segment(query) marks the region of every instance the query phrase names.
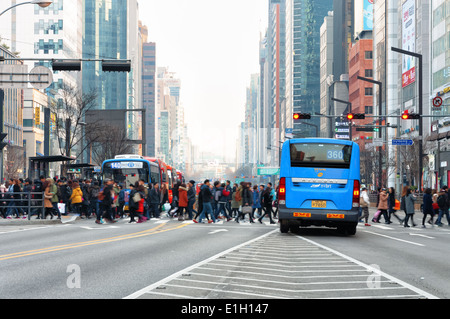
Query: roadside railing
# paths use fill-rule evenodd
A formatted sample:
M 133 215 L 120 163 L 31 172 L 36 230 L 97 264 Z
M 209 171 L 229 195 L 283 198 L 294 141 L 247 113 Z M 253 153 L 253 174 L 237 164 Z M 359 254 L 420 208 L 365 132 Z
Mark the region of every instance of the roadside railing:
M 18 193 L 0 193 L 0 203 L 2 203 L 1 208 L 3 209 L 5 216 L 9 209 L 17 209 L 21 208 L 22 210 L 27 209 L 28 213 L 28 220 L 30 220 L 32 215 L 37 212 L 38 217 L 40 213 L 42 219 L 46 218 L 45 217 L 45 213 L 44 192 L 22 192 Z M 13 198 L 19 194 L 21 198 L 19 199 Z

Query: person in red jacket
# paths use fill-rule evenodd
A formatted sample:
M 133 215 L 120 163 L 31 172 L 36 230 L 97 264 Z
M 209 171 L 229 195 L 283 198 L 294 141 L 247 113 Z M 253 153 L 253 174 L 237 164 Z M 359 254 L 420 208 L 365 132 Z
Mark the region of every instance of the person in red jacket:
M 140 200 L 138 204 L 138 208 L 136 212 L 137 212 L 138 216 L 139 219 L 138 219 L 137 223 L 141 223 L 147 220 L 147 217 L 144 216 L 144 200 L 145 202 L 144 196 L 145 192 L 145 188 L 143 185 L 139 185 L 137 188 L 139 194 L 141 199 Z
M 188 189 L 186 186 L 186 184 L 182 183 L 184 184 L 181 184 L 178 190 L 179 200 L 178 207 L 179 209 L 177 213 L 178 215 L 178 219 L 179 221 L 183 221 L 185 212 L 187 212 L 188 202 L 188 198 L 187 193 Z

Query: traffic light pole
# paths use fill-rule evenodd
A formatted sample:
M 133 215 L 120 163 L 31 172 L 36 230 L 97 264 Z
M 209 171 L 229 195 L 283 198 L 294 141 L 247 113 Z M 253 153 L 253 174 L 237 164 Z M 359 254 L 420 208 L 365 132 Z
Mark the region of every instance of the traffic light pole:
M 330 99 L 333 100 L 333 101 L 345 104 L 347 104 L 349 109 L 349 113 L 352 113 L 352 104 L 351 102 L 338 99 L 337 99 L 333 97 Z M 353 122 L 349 121 L 349 136 L 351 142 L 352 140 L 352 123 Z

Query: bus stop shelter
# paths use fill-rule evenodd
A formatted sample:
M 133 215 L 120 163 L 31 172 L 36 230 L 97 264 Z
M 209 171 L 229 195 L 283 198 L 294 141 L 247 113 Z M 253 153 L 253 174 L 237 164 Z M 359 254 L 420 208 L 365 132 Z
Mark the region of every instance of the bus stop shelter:
M 60 155 L 54 156 L 49 156 L 29 157 L 29 173 L 28 177 L 33 180 L 37 179 L 41 176 L 49 177 L 49 163 L 60 162 L 66 164 L 66 165 L 61 165 L 60 176 L 64 175 L 62 171 L 63 167 L 66 166 L 68 162 L 74 161 L 74 158 L 69 157 Z

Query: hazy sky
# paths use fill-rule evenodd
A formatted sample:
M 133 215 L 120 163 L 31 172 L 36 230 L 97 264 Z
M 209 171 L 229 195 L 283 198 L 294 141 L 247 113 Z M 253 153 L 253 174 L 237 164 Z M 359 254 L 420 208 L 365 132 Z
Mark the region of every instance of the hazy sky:
M 246 89 L 250 82 L 250 74 L 259 72 L 259 37 L 264 34 L 267 26 L 268 0 L 139 0 L 140 20 L 149 28 L 149 42 L 156 42 L 157 66 L 168 66 L 170 72 L 175 72 L 181 80 L 181 101 L 186 111 L 185 119 L 188 124 L 188 134 L 202 150 L 218 153 L 226 152 L 234 157 L 238 126 L 244 119 L 244 108 L 246 101 Z

